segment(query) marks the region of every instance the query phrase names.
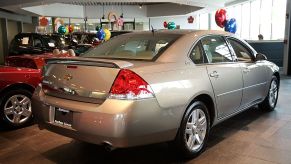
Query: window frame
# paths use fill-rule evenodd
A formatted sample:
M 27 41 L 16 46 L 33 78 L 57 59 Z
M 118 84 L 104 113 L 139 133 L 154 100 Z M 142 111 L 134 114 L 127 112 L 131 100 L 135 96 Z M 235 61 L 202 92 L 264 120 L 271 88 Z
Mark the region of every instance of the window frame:
M 205 53 L 202 45 L 201 40 L 198 40 L 194 45 L 193 47 L 192 45 L 190 52 L 189 53 L 189 57 L 192 62 L 196 65 L 207 64 L 208 62 L 208 60 Z M 194 50 L 197 46 L 200 48 L 203 58 L 203 63 L 196 63 L 195 64 L 194 59 L 192 59 L 191 55 Z
M 225 37 L 226 37 L 225 35 L 211 34 L 208 35 L 205 35 L 199 38 L 199 40 L 201 43 L 202 44 L 201 40 L 207 37 L 217 37 L 217 36 L 222 38 L 222 39 L 225 43 L 230 53 L 232 60 L 233 61 L 223 62 L 218 62 L 214 63 L 210 62 L 209 61 L 207 57 L 206 53 L 203 47 L 203 44 L 202 46 L 203 52 L 206 57 L 207 63 L 204 64 L 213 64 L 211 65 L 216 64 L 232 64 L 236 62 L 236 59 L 234 57 L 234 53 L 233 55 L 231 48 L 230 50 L 229 44 Z
M 231 50 L 231 53 L 233 53 L 233 56 L 236 57 L 234 60 L 236 61 L 234 62 L 247 63 L 253 63 L 257 60 L 255 60 L 255 56 L 253 52 L 250 48 L 249 46 L 244 43 L 239 39 L 231 36 L 226 36 L 225 39 L 226 40 L 228 45 Z M 238 61 L 237 57 L 238 58 L 233 47 L 229 41 L 229 38 L 231 41 L 231 39 L 237 42 L 247 50 L 251 56 L 251 62 Z
M 21 34 L 23 35 L 19 35 L 15 37 L 15 40 L 24 39 L 22 38 L 28 37 L 29 39 L 28 44 L 24 45 L 20 44 L 16 45 L 16 44 L 13 46 L 18 47 L 24 47 L 28 48 L 32 47 L 32 36 L 27 34 Z
M 44 42 L 42 37 L 40 36 L 34 35 L 30 38 L 32 38 L 31 42 L 31 46 L 35 48 L 41 48 L 46 46 Z M 39 39 L 41 43 L 41 47 L 36 47 L 35 44 L 35 39 Z

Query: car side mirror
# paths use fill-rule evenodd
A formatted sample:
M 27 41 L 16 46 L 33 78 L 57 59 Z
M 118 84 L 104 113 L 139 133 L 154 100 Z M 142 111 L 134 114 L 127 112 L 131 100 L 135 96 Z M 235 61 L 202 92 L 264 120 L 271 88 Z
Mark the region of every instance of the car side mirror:
M 263 53 L 258 53 L 256 56 L 256 61 L 267 60 L 267 59 L 266 55 L 262 54 Z

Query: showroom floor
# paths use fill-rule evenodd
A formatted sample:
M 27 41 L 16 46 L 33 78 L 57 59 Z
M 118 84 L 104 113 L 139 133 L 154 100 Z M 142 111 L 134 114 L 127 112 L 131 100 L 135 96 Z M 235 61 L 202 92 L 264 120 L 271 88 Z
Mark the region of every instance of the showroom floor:
M 100 147 L 94 145 L 73 140 L 44 130 L 40 131 L 36 125 L 33 125 L 22 129 L 14 130 L 0 130 L 0 163 L 99 163 L 195 163 L 257 163 L 291 163 L 291 77 L 282 77 L 279 99 L 277 107 L 274 112 L 266 113 L 254 108 L 243 113 L 215 127 L 212 131 L 207 150 L 201 155 L 195 159 L 189 160 L 184 160 L 179 159 L 173 150 L 165 143 L 151 145 L 125 149 L 117 149 L 110 153 L 106 152 Z

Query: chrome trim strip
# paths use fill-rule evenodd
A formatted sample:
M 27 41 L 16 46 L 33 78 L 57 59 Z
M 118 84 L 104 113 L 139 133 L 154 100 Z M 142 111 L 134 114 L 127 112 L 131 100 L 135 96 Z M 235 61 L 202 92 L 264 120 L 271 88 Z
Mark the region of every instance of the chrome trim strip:
M 217 97 L 219 97 L 230 93 L 237 92 L 238 91 L 247 89 L 261 85 L 264 85 L 268 82 L 265 82 L 261 83 L 250 86 L 235 90 L 234 90 L 227 92 L 217 95 Z

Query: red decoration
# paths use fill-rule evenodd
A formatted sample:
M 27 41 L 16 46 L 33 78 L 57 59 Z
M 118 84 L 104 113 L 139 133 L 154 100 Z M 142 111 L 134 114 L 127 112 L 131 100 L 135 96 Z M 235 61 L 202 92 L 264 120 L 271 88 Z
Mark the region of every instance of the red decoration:
M 190 16 L 188 18 L 188 23 L 193 23 L 194 21 L 194 17 Z
M 168 26 L 168 24 L 165 20 L 163 24 L 164 28 L 167 28 Z
M 73 26 L 70 25 L 68 28 L 69 33 L 72 33 L 74 30 Z
M 48 24 L 48 19 L 45 17 L 41 17 L 41 19 L 39 21 L 39 25 L 42 26 L 47 26 Z
M 225 26 L 226 20 L 226 10 L 222 9 L 220 9 L 216 11 L 215 18 L 216 23 L 219 27 L 223 28 Z

